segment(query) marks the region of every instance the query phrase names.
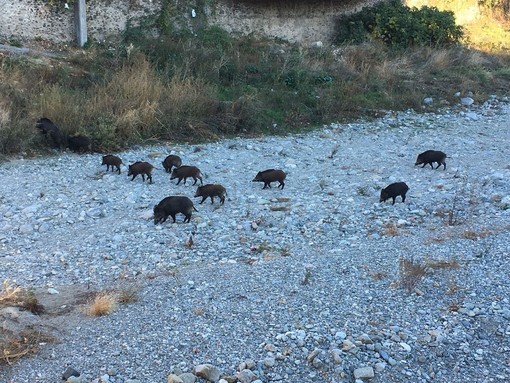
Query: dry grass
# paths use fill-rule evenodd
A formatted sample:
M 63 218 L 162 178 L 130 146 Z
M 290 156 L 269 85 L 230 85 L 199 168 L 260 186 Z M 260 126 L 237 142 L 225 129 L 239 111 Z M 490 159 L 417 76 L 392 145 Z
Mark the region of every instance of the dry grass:
M 0 291 L 0 303 L 5 304 L 11 304 L 17 302 L 22 291 L 22 289 L 18 286 L 13 283 L 8 279 L 7 279 L 2 282 L 2 287 Z
M 90 316 L 103 316 L 108 315 L 115 311 L 118 305 L 118 297 L 116 293 L 112 292 L 100 292 L 90 301 L 85 309 L 85 313 Z
M 442 270 L 455 269 L 459 269 L 460 265 L 457 260 L 453 259 L 454 260 L 427 260 L 425 263 L 425 267 L 434 270 Z
M 27 329 L 20 332 L 18 336 L 4 330 L 0 329 L 0 366 L 6 364 L 10 365 L 22 357 L 27 355 L 37 353 L 40 344 L 46 342 L 52 342 L 56 339 L 48 335 L 31 329 Z
M 136 302 L 139 300 L 138 291 L 138 287 L 134 286 L 127 286 L 116 290 L 117 296 L 117 302 L 121 304 L 127 304 Z
M 7 279 L 2 282 L 2 287 L 0 291 L 0 306 L 14 306 L 22 308 L 31 312 L 34 314 L 40 314 L 44 312 L 44 308 L 39 302 L 33 291 L 31 290 L 24 289 L 16 285 Z
M 396 224 L 392 222 L 388 222 L 384 225 L 383 230 L 378 233 L 382 236 L 398 236 L 400 233 Z
M 411 291 L 416 288 L 423 278 L 427 273 L 427 269 L 425 265 L 416 261 L 412 258 L 407 258 L 401 257 L 399 261 L 399 285 L 409 291 Z

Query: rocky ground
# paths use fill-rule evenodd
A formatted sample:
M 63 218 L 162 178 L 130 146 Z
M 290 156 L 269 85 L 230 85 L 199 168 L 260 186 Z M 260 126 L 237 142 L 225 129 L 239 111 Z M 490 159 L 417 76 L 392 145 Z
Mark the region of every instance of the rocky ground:
M 125 383 L 144 382 L 356 382 L 505 382 L 510 380 L 510 294 L 509 269 L 510 189 L 510 108 L 506 102 L 492 98 L 484 104 L 451 108 L 440 114 L 404 112 L 390 113 L 378 120 L 332 125 L 311 133 L 253 139 L 235 139 L 197 146 L 175 145 L 135 148 L 118 154 L 126 165 L 142 159 L 155 165 L 152 184 L 128 178 L 125 165 L 120 176 L 101 167 L 101 155 L 64 153 L 35 159 L 16 158 L 0 166 L 0 278 L 32 291 L 45 309 L 39 316 L 17 307 L 0 306 L 0 334 L 16 334 L 27 328 L 40 334 L 37 353 L 0 367 L 0 383 L 57 382 L 69 367 L 81 374 L 68 381 Z M 160 163 L 170 153 L 181 155 L 184 164 L 198 166 L 204 175 L 204 183 L 222 183 L 229 194 L 224 206 L 194 199 L 197 210 L 188 225 L 179 214 L 176 224 L 153 225 L 152 207 L 167 195 L 186 195 L 193 199 L 196 186 L 174 184 Z M 94 318 L 86 314 L 87 302 L 100 291 L 133 292 L 137 301 L 120 305 L 112 314 Z M 262 184 L 251 182 L 257 171 L 275 167 L 288 172 L 285 188 L 262 189 Z M 442 150 L 448 154 L 446 170 L 414 166 L 417 154 L 428 149 Z M 379 203 L 380 188 L 402 180 L 410 186 L 405 203 Z

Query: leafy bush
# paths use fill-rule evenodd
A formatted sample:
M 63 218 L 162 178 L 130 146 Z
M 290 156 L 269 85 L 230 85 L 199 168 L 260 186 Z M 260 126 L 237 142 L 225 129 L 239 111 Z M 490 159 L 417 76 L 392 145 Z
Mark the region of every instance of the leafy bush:
M 440 11 L 434 7 L 410 8 L 402 4 L 401 0 L 392 0 L 388 2 L 380 3 L 372 7 L 364 7 L 359 13 L 343 16 L 338 20 L 337 28 L 336 41 L 340 43 L 360 43 L 371 38 L 377 39 L 394 48 L 405 48 L 413 46 L 428 46 L 437 47 L 459 42 L 463 35 L 462 28 L 455 24 L 454 14 L 449 11 Z

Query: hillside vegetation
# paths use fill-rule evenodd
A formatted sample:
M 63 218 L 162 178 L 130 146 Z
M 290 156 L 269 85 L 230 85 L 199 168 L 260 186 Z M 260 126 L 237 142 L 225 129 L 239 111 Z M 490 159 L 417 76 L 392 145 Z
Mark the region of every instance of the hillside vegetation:
M 462 44 L 462 30 L 452 25 L 453 17 L 432 10 L 423 13 L 455 32 L 446 40 L 429 39 L 428 43 L 414 39 L 398 39 L 398 46 L 388 45 L 388 33 L 370 34 L 363 41 L 327 46 L 305 47 L 280 41 L 257 39 L 251 36 L 233 36 L 218 27 L 205 27 L 197 33 L 169 29 L 158 17 L 137 28 L 131 28 L 113 48 L 90 44 L 85 50 L 71 49 L 61 58 L 0 56 L 0 153 L 7 155 L 21 152 L 32 153 L 47 149 L 47 145 L 34 128 L 37 118 L 49 117 L 67 134 L 81 133 L 90 136 L 97 151 L 114 151 L 136 144 L 162 140 L 195 142 L 235 135 L 278 134 L 310 128 L 331 122 L 378 114 L 381 109 L 401 110 L 408 109 L 423 110 L 423 98 L 432 97 L 434 101 L 427 109 L 458 103 L 456 93 L 469 94 L 478 102 L 484 101 L 489 94 L 506 95 L 510 86 L 510 58 L 503 52 L 483 52 Z M 394 18 L 389 17 L 380 22 L 378 32 L 393 28 Z M 408 10 L 399 8 L 397 14 L 407 19 Z M 158 38 L 148 31 L 160 30 Z

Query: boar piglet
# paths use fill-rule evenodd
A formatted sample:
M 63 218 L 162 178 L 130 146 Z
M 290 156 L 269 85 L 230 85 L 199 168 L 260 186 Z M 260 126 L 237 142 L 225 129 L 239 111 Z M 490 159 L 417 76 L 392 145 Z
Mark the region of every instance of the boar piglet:
M 138 174 L 142 174 L 142 180 L 145 181 L 145 175 L 147 175 L 147 180 L 148 178 L 149 183 L 152 183 L 152 176 L 151 174 L 154 167 L 150 164 L 151 163 L 138 161 L 128 166 L 128 176 L 132 176 L 131 182 L 135 179 Z
M 157 205 L 154 206 L 154 224 L 162 223 L 167 220 L 168 216 L 172 217 L 174 224 L 176 221 L 176 214 L 181 213 L 185 215 L 184 223 L 189 222 L 191 218 L 193 210 L 197 211 L 192 202 L 188 197 L 182 196 L 169 196 L 160 201 Z
M 37 120 L 36 124 L 36 128 L 45 136 L 47 141 L 50 143 L 52 147 L 59 149 L 63 149 L 65 146 L 65 137 L 60 130 L 58 126 L 53 123 L 50 119 L 44 117 Z
M 201 172 L 198 167 L 184 165 L 173 169 L 171 176 L 171 180 L 178 178 L 177 186 L 178 186 L 183 178 L 186 185 L 187 178 L 194 178 L 194 186 L 199 178 L 201 184 L 203 184 Z
M 380 198 L 380 202 L 385 202 L 387 199 L 392 198 L 392 204 L 395 204 L 396 197 L 400 195 L 402 198 L 402 202 L 405 202 L 406 194 L 409 189 L 408 185 L 404 182 L 396 182 L 398 183 L 393 183 L 389 185 L 385 188 L 381 190 Z
M 107 172 L 111 166 L 111 171 L 114 171 L 114 166 L 117 170 L 119 175 L 121 173 L 121 169 L 120 167 L 122 163 L 122 160 L 118 157 L 114 155 L 106 155 L 102 157 L 102 165 L 107 165 Z
M 224 204 L 226 192 L 226 189 L 222 185 L 218 184 L 207 184 L 199 187 L 197 189 L 194 197 L 202 197 L 200 204 L 202 204 L 209 196 L 212 202 L 210 203 L 214 203 L 214 197 L 216 196 L 220 198 L 221 204 Z
M 416 158 L 415 166 L 418 165 L 423 164 L 422 168 L 429 164 L 434 170 L 433 163 L 435 162 L 438 164 L 436 169 L 443 165 L 444 170 L 446 169 L 446 165 L 445 160 L 447 156 L 443 151 L 428 150 L 418 155 L 417 160 Z
M 167 173 L 171 173 L 173 167 L 175 166 L 176 168 L 181 166 L 182 165 L 182 161 L 180 157 L 176 155 L 168 155 L 162 163 L 162 164 L 164 168 Z
M 287 174 L 281 170 L 269 169 L 262 171 L 258 172 L 252 182 L 264 182 L 264 186 L 263 189 L 266 189 L 267 187 L 271 188 L 271 182 L 279 181 L 278 189 L 279 188 L 283 189 L 285 185 L 284 181 Z
M 70 136 L 67 141 L 68 147 L 71 151 L 78 153 L 84 153 L 90 151 L 91 151 L 91 142 L 90 138 L 87 137 L 82 135 L 77 135 L 75 136 Z

